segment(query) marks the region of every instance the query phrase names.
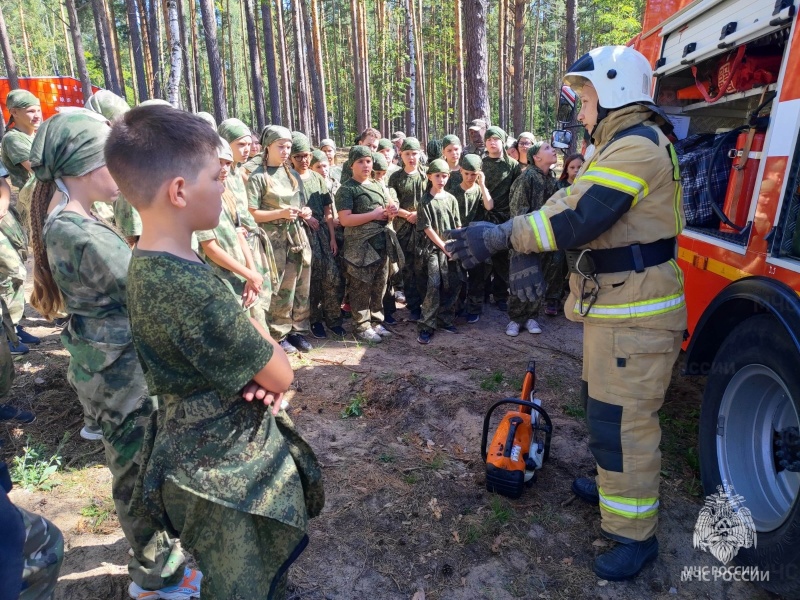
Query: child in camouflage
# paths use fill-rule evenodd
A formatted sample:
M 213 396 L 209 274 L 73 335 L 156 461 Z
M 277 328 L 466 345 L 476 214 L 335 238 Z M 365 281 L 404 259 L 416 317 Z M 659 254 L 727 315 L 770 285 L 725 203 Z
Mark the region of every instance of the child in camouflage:
M 122 191 L 142 216 L 143 231 L 130 264 L 128 279 L 128 309 L 135 343 L 151 392 L 159 396 L 158 429 L 151 443 L 141 489 L 147 509 L 180 536 L 184 547 L 191 551 L 204 571 L 203 596 L 213 598 L 284 599 L 288 568 L 306 546 L 308 518 L 318 515 L 324 503 L 320 468 L 312 450 L 297 432 L 283 407 L 283 396 L 294 376 L 284 351 L 254 319 L 248 317 L 226 286 L 191 249 L 192 231 L 214 229 L 221 215 L 221 189 L 217 134 L 196 116 L 164 106 L 137 107 L 115 122 L 105 148 L 108 167 Z

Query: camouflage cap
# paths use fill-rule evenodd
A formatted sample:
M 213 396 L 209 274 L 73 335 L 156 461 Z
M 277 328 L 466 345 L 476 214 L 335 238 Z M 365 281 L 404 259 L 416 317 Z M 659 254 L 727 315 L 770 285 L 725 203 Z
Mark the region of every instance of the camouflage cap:
M 487 125 L 486 121 L 482 119 L 473 119 L 469 124 L 468 129 L 477 131 L 486 129 Z
M 366 146 L 360 145 L 355 145 L 350 148 L 348 159 L 348 165 L 352 166 L 356 161 L 362 158 L 367 157 L 372 158 L 372 152 L 370 148 Z
M 320 162 L 328 162 L 328 158 L 325 153 L 318 149 L 314 149 L 312 153 L 310 164 L 312 166 Z
M 325 147 L 328 146 L 336 150 L 336 146 L 335 142 L 331 139 L 327 138 L 320 140 L 319 147 L 320 149 Z
M 119 96 L 107 90 L 99 90 L 88 99 L 85 104 L 85 108 L 102 115 L 108 120 L 112 120 L 127 112 L 130 108 L 127 102 Z
M 475 172 L 481 171 L 482 167 L 482 160 L 480 156 L 476 154 L 466 154 L 461 157 L 459 164 L 462 170 L 468 171 Z
M 277 125 L 270 125 L 263 128 L 260 138 L 260 143 L 266 150 L 273 142 L 280 140 L 292 140 L 292 134 L 290 130 L 284 127 Z
M 378 151 L 389 149 L 394 149 L 394 146 L 390 140 L 386 138 L 381 138 L 378 142 Z
M 429 175 L 439 173 L 450 173 L 450 167 L 444 159 L 435 159 L 428 164 L 427 173 Z
M 219 135 L 228 142 L 232 142 L 243 137 L 252 135 L 250 130 L 241 120 L 234 118 L 229 118 L 220 123 L 217 130 Z
M 220 144 L 218 148 L 218 155 L 219 159 L 228 161 L 233 162 L 233 156 L 231 148 L 229 142 L 224 138 L 220 137 Z
M 172 107 L 172 104 L 167 101 L 162 99 L 154 98 L 155 99 L 150 99 L 143 101 L 138 104 L 139 107 L 148 106 L 160 105 L 164 105 Z
M 400 152 L 412 150 L 417 151 L 421 151 L 421 145 L 417 138 L 413 137 L 405 137 L 402 144 L 400 150 L 402 151 Z
M 484 137 L 484 140 L 487 140 L 493 137 L 499 138 L 504 144 L 506 142 L 507 136 L 506 132 L 498 126 L 487 127 Z
M 27 90 L 21 89 L 17 89 L 8 93 L 6 97 L 6 105 L 8 109 L 22 108 L 26 108 L 34 106 L 40 106 L 41 104 L 38 98 L 33 94 Z
M 203 111 L 200 111 L 194 114 L 199 117 L 209 124 L 216 132 L 217 129 L 217 124 L 214 116 L 207 112 Z
M 406 134 L 401 131 L 397 131 L 392 134 L 392 141 L 400 141 L 406 138 Z
M 388 170 L 388 163 L 385 156 L 378 152 L 372 153 L 373 163 L 373 171 L 379 171 L 384 172 Z
M 44 121 L 35 138 L 30 153 L 31 167 L 38 181 L 47 182 L 66 176 L 78 177 L 91 172 L 105 165 L 104 146 L 106 139 L 110 132 L 107 119 L 96 113 L 86 110 L 80 110 L 56 115 Z
M 292 140 L 291 155 L 302 153 L 309 153 L 311 150 L 311 145 L 309 139 L 303 134 L 296 132 L 292 132 Z
M 456 144 L 460 145 L 461 143 L 459 138 L 455 135 L 450 134 L 444 136 L 441 141 L 443 149 L 448 147 L 448 146 Z

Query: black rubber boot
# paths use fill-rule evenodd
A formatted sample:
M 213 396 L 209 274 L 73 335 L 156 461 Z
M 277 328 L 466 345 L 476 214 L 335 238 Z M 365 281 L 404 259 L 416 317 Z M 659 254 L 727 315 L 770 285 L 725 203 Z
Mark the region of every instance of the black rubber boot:
M 597 576 L 608 581 L 622 581 L 634 578 L 646 565 L 657 557 L 659 548 L 657 538 L 654 536 L 644 541 L 633 541 L 619 544 L 611 550 L 597 557 L 594 563 L 594 571 Z
M 593 505 L 599 505 L 599 497 L 598 488 L 596 482 L 593 478 L 577 478 L 572 483 L 571 488 L 573 493 L 582 500 Z

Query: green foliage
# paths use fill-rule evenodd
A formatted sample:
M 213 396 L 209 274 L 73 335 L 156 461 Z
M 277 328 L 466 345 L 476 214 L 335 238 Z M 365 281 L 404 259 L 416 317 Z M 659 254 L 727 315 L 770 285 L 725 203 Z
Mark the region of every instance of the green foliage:
M 480 385 L 481 389 L 492 392 L 497 391 L 501 386 L 503 382 L 504 376 L 503 371 L 497 370 L 499 371 L 494 371 L 491 375 L 486 377 L 481 380 Z
M 367 403 L 367 398 L 362 393 L 358 393 L 352 398 L 347 406 L 340 413 L 341 418 L 359 417 L 363 416 L 363 410 Z
M 37 490 L 49 490 L 56 485 L 50 478 L 58 471 L 62 463 L 61 451 L 64 445 L 69 438 L 69 434 L 65 433 L 54 454 L 50 455 L 46 447 L 40 443 L 32 443 L 29 435 L 22 455 L 14 457 L 11 472 L 11 478 L 14 483 L 30 491 Z
M 515 512 L 514 510 L 505 499 L 498 495 L 493 495 L 490 500 L 491 518 L 499 525 L 505 525 L 514 516 Z
M 81 508 L 80 514 L 88 520 L 89 529 L 94 533 L 102 532 L 104 524 L 112 517 L 115 512 L 115 507 L 112 499 L 109 497 L 101 499 L 93 498 L 90 504 Z

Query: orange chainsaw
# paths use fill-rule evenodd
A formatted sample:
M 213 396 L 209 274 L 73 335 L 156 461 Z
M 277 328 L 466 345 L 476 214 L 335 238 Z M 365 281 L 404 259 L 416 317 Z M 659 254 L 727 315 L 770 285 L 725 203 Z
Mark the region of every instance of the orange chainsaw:
M 535 387 L 535 360 L 528 364 L 522 387 L 521 398 L 506 398 L 495 403 L 488 411 L 484 420 L 481 446 L 483 459 L 486 463 L 486 490 L 512 498 L 518 498 L 522 495 L 525 485 L 531 486 L 536 479 L 536 471 L 541 468 L 548 457 L 552 431 L 551 420 L 541 405 L 541 401 L 534 397 Z M 516 409 L 508 411 L 502 418 L 491 441 L 487 448 L 488 433 L 493 412 L 499 407 L 508 404 L 516 405 Z

